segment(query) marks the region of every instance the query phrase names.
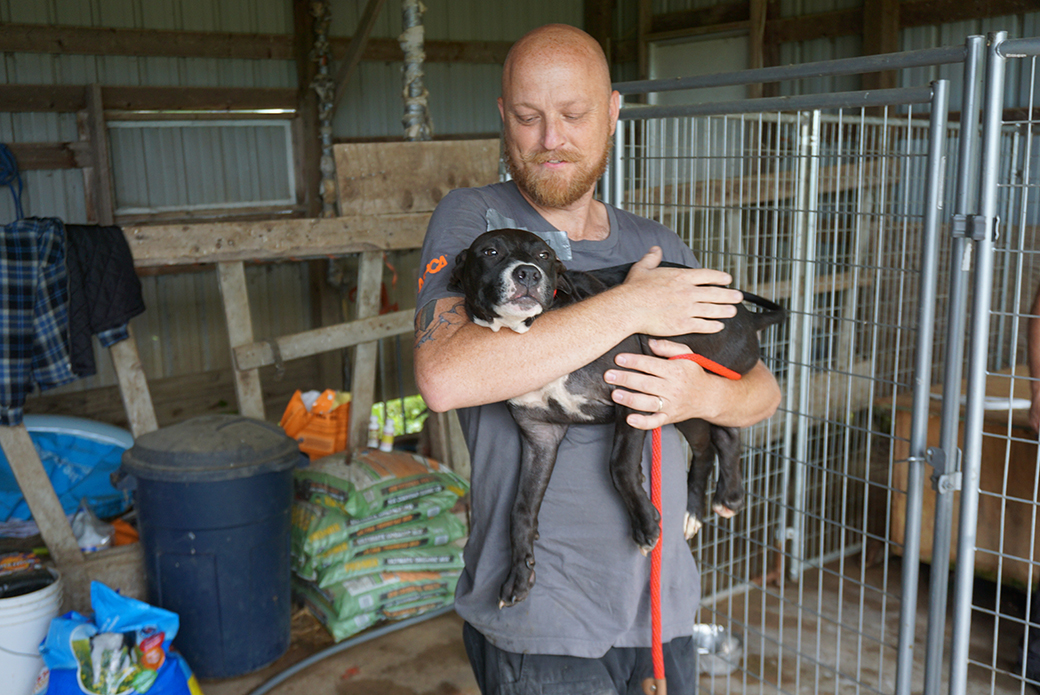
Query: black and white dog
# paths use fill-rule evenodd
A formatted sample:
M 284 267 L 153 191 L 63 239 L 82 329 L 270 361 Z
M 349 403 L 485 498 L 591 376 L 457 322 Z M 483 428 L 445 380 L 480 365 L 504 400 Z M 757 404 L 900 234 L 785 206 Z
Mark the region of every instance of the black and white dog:
M 604 371 L 616 367 L 614 357 L 621 352 L 652 354 L 644 334 L 632 335 L 590 364 L 538 390 L 509 400 L 507 405 L 521 432 L 523 450 L 517 495 L 511 513 L 511 570 L 500 591 L 500 608 L 525 600 L 535 579 L 533 547 L 537 534 L 537 515 L 554 466 L 557 449 L 570 424 L 616 424 L 609 472 L 630 516 L 634 540 L 646 555 L 658 541 L 660 516 L 642 488 L 641 457 L 646 431 L 628 426 L 625 416 L 634 411 L 611 401 L 612 386 L 603 380 Z M 504 327 L 523 334 L 540 313 L 582 300 L 624 281 L 632 264 L 588 272 L 568 271 L 548 244 L 531 232 L 512 229 L 485 232 L 457 256 L 448 287 L 462 292 L 470 320 L 497 331 Z M 739 431 L 695 419 L 675 424 L 692 447 L 685 532 L 688 539 L 698 531 L 704 518 L 705 488 L 718 453 L 719 473 L 712 509 L 729 518 L 743 506 L 743 486 L 739 464 Z M 757 313 L 737 304 L 737 315 L 724 321 L 725 329 L 713 334 L 691 334 L 669 338 L 742 375 L 759 361 L 758 331 L 785 319 L 786 310 L 767 300 L 745 293 L 745 299 L 765 309 Z

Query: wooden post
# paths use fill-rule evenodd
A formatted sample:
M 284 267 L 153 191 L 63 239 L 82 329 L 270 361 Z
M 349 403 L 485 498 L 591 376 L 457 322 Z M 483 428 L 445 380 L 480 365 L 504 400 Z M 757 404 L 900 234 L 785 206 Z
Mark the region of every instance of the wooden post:
M 85 183 L 88 199 L 92 206 L 97 223 L 107 226 L 114 224 L 115 199 L 110 160 L 106 125 L 104 115 L 101 86 L 95 83 L 88 85 L 85 89 L 86 114 L 84 124 L 86 137 L 91 148 L 93 166 L 84 169 Z
M 244 371 L 239 370 L 234 358 L 234 347 L 253 343 L 253 331 L 243 262 L 226 262 L 218 264 L 218 277 L 228 329 L 229 342 L 232 353 L 232 366 L 240 415 L 264 420 L 265 416 L 259 373 L 256 369 Z
M 650 67 L 649 64 L 649 43 L 647 38 L 652 28 L 653 9 L 651 0 L 639 0 L 638 15 L 638 40 L 637 52 L 639 79 L 648 79 Z
M 608 66 L 612 66 L 613 4 L 613 0 L 585 0 L 584 4 L 585 24 L 585 29 L 601 46 L 607 58 Z
M 765 31 L 768 0 L 750 0 L 749 43 L 749 59 L 748 68 L 755 69 L 765 67 Z M 748 98 L 762 98 L 764 91 L 764 84 L 759 83 L 748 85 Z
M 0 444 L 47 547 L 60 569 L 67 567 L 81 565 L 84 559 L 58 498 L 42 464 L 28 432 L 24 425 L 10 427 L 0 426 Z
M 136 438 L 143 434 L 158 429 L 157 421 L 146 378 L 143 371 L 132 329 L 128 324 L 129 338 L 114 344 L 109 348 L 117 375 L 120 392 L 132 434 Z
M 863 55 L 871 55 L 897 52 L 899 48 L 900 8 L 899 0 L 865 0 L 863 7 L 863 27 L 862 50 Z M 863 75 L 863 88 L 870 90 L 896 88 L 898 84 L 898 71 L 885 71 L 885 72 Z
M 309 58 L 313 42 L 312 19 L 310 12 L 310 0 L 293 0 L 294 22 L 294 53 L 296 62 L 298 95 L 297 113 L 300 120 L 299 154 L 296 160 L 302 182 L 300 200 L 307 208 L 306 217 L 317 217 L 321 209 L 319 192 L 320 180 L 319 160 L 320 156 L 318 125 L 317 94 L 309 87 L 317 69 L 316 64 Z
M 352 395 L 351 408 L 349 449 L 364 446 L 367 439 L 368 422 L 375 395 L 375 378 L 378 349 L 378 341 L 358 344 L 355 349 L 351 374 L 351 391 Z M 378 315 L 383 263 L 383 254 L 380 250 L 361 253 L 358 275 L 356 318 L 361 319 Z

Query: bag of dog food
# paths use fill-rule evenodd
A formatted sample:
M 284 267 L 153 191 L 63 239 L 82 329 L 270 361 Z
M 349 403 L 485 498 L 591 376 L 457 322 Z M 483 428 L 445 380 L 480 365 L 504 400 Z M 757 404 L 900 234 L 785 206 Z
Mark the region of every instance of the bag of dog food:
M 440 546 L 462 538 L 467 534 L 465 524 L 451 512 L 444 512 L 430 518 L 422 518 L 402 524 L 388 522 L 360 527 L 339 542 L 318 553 L 303 553 L 295 557 L 295 570 L 301 577 L 313 577 L 323 568 L 346 562 L 357 557 L 421 548 Z
M 334 564 L 316 571 L 315 579 L 319 588 L 327 588 L 360 576 L 377 572 L 461 570 L 464 565 L 462 548 L 451 544 L 444 546 L 398 550 L 365 556 Z
M 92 619 L 72 611 L 51 621 L 47 636 L 39 651 L 49 671 L 47 695 L 202 695 L 196 679 L 183 658 L 169 649 L 180 625 L 177 614 L 119 594 L 97 581 L 91 583 L 91 603 L 95 614 Z
M 446 490 L 436 494 L 429 495 L 368 517 L 356 520 L 338 509 L 298 500 L 293 504 L 291 535 L 293 556 L 314 556 L 349 539 L 355 539 L 409 523 L 434 517 L 453 508 L 459 499 L 454 492 Z
M 391 610 L 404 605 L 431 598 L 439 598 L 446 594 L 453 594 L 460 575 L 458 570 L 447 571 L 403 572 L 379 572 L 360 576 L 326 588 L 322 588 L 298 578 L 294 585 L 319 593 L 332 614 L 339 619 L 369 612 Z
M 382 452 L 374 449 L 363 449 L 355 452 L 348 462 L 347 454 L 342 452 L 322 458 L 305 468 L 295 471 L 296 497 L 320 505 L 340 509 L 354 518 L 369 517 L 427 496 L 449 491 L 462 498 L 468 491 L 468 482 L 433 459 L 401 451 Z
M 439 591 L 418 592 L 385 601 L 368 609 L 360 609 L 356 612 L 337 609 L 329 591 L 320 589 L 311 583 L 294 580 L 294 592 L 329 631 L 337 642 L 359 633 L 366 628 L 381 622 L 409 618 L 450 604 L 454 597 L 454 584 Z M 375 579 L 372 584 L 379 584 L 381 580 Z M 454 572 L 456 582 L 459 572 Z M 433 583 L 444 584 L 438 581 Z

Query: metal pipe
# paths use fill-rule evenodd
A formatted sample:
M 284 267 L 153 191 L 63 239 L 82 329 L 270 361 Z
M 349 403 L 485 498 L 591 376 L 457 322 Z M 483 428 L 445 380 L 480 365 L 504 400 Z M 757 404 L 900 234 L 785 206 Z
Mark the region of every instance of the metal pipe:
M 1029 38 L 1012 39 L 1004 41 L 998 48 L 999 55 L 1004 58 L 1023 58 L 1040 55 L 1040 37 L 1031 37 Z
M 960 521 L 955 574 L 953 611 L 953 630 L 950 665 L 949 692 L 954 695 L 966 692 L 977 523 L 986 376 L 986 360 L 989 329 L 997 203 L 1001 124 L 1003 104 L 1006 61 L 997 48 L 1006 38 L 1006 32 L 997 32 L 989 35 L 990 47 L 988 52 L 979 190 L 981 238 L 976 240 L 976 272 L 974 278 L 964 431 L 964 450 L 960 504 Z
M 899 649 L 897 654 L 896 695 L 910 695 L 913 668 L 913 646 L 915 633 L 921 537 L 924 472 L 927 443 L 938 262 L 939 225 L 943 207 L 942 190 L 946 160 L 945 143 L 948 108 L 948 80 L 933 81 L 934 94 L 931 106 L 921 265 L 919 283 L 919 304 L 911 420 L 902 576 L 902 597 L 899 621 Z
M 856 74 L 963 62 L 966 56 L 964 46 L 955 46 L 915 50 L 904 52 L 754 69 L 709 75 L 615 83 L 614 88 L 622 94 L 630 94 L 671 91 L 712 87 L 775 82 L 785 80 Z
M 954 490 L 952 486 L 940 485 L 937 476 L 933 476 L 933 486 L 936 490 L 929 597 L 929 606 L 925 660 L 924 691 L 925 695 L 937 695 L 941 685 L 949 572 Z M 975 209 L 974 182 L 975 143 L 979 120 L 978 81 L 983 59 L 984 36 L 970 36 L 966 41 L 968 56 L 965 62 L 962 95 L 959 154 L 953 213 L 965 216 Z M 947 341 L 944 354 L 943 394 L 958 394 L 961 387 L 967 301 L 967 279 L 970 266 L 972 248 L 964 235 L 955 235 L 952 240 L 947 313 Z M 934 455 L 942 457 L 943 473 L 955 473 L 959 467 L 958 430 L 960 419 L 959 397 L 949 397 L 942 401 L 940 439 Z M 897 690 L 897 695 L 908 695 L 908 690 Z
M 858 108 L 876 106 L 890 106 L 927 103 L 932 99 L 931 87 L 921 87 L 806 95 L 683 105 L 633 106 L 621 110 L 620 119 L 647 119 L 690 116 L 731 115 L 772 111 L 808 111 L 826 109 Z

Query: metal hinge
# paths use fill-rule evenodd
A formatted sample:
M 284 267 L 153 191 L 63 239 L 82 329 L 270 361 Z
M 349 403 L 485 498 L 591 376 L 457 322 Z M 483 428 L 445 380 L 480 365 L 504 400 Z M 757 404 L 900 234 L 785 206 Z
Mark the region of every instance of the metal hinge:
M 961 489 L 961 479 L 960 466 L 961 452 L 959 448 L 954 450 L 954 461 L 949 461 L 945 451 L 938 447 L 928 447 L 926 461 L 933 467 L 934 472 L 931 478 L 935 490 L 942 494 Z

